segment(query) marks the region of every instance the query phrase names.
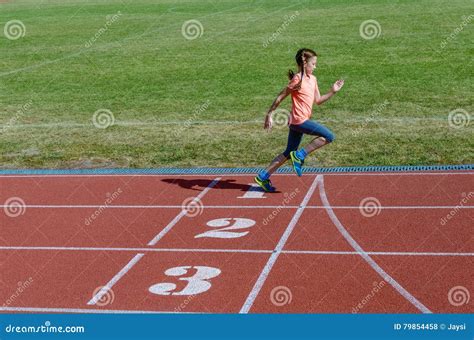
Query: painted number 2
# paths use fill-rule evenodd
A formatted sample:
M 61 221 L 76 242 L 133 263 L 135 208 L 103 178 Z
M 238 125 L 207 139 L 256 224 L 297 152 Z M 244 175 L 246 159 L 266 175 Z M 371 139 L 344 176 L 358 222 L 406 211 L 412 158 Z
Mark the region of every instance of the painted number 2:
M 195 238 L 209 237 L 212 238 L 236 238 L 241 237 L 247 235 L 250 231 L 242 231 L 236 232 L 236 230 L 240 230 L 249 228 L 255 225 L 256 222 L 254 220 L 243 218 L 222 218 L 216 219 L 207 222 L 207 226 L 217 229 L 213 230 L 207 231 L 206 232 L 196 235 Z
M 180 266 L 171 268 L 165 271 L 166 276 L 172 276 L 179 277 L 178 281 L 187 281 L 187 285 L 180 291 L 174 291 L 178 286 L 174 283 L 159 283 L 149 287 L 149 291 L 154 294 L 161 295 L 196 295 L 205 292 L 211 288 L 211 283 L 207 281 L 220 275 L 221 270 L 217 268 L 204 266 Z M 184 276 L 188 274 L 195 271 L 194 275 L 190 276 Z

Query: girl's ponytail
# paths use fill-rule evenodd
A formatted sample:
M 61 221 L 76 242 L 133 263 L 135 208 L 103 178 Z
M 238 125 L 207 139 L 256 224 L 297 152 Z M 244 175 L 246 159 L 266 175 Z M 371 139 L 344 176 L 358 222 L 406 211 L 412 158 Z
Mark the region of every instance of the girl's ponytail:
M 293 79 L 293 78 L 295 74 L 293 70 L 289 69 L 288 74 L 288 76 L 290 80 Z
M 298 72 L 302 73 L 301 74 L 300 80 L 298 84 L 292 89 L 294 90 L 300 90 L 304 75 L 304 62 L 312 57 L 318 56 L 316 52 L 310 49 L 305 48 L 301 48 L 303 49 L 298 50 L 295 56 L 295 58 L 298 68 Z M 288 72 L 288 76 L 290 80 L 295 76 L 295 72 L 294 71 L 290 69 Z

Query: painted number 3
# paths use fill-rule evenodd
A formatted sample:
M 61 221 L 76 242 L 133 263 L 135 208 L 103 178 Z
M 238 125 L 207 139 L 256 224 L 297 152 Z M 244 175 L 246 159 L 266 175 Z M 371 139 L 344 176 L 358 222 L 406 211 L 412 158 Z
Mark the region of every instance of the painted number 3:
M 178 286 L 174 283 L 159 283 L 151 286 L 149 290 L 151 293 L 159 295 L 196 295 L 205 292 L 211 288 L 211 283 L 207 281 L 220 275 L 221 270 L 217 268 L 204 266 L 182 266 L 170 268 L 164 272 L 168 276 L 172 276 L 179 277 L 178 281 L 187 281 L 187 285 L 180 291 L 175 291 Z M 194 272 L 194 275 L 190 276 L 184 276 L 187 274 L 191 273 Z
M 247 235 L 250 231 L 240 231 L 240 230 L 249 228 L 255 225 L 256 223 L 254 220 L 245 218 L 219 218 L 207 222 L 207 226 L 215 229 L 196 235 L 195 238 L 209 237 L 210 238 L 238 238 Z

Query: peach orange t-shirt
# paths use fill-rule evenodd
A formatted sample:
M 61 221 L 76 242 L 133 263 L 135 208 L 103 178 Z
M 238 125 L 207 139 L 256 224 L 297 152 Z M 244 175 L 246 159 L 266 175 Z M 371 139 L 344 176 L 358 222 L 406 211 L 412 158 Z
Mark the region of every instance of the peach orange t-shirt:
M 316 87 L 316 77 L 313 75 L 306 75 L 305 73 L 300 89 L 291 92 L 292 102 L 292 108 L 290 120 L 290 124 L 298 125 L 309 119 L 311 117 L 315 91 Z M 288 84 L 289 89 L 293 89 L 299 82 L 301 77 L 301 73 L 298 73 L 292 78 Z

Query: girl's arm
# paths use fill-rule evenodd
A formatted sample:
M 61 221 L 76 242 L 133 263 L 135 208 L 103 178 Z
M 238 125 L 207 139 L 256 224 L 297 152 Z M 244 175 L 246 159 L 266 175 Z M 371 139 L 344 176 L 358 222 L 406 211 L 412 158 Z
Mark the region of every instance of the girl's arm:
M 272 112 L 277 109 L 277 108 L 282 101 L 291 93 L 291 89 L 287 86 L 281 91 L 272 104 L 266 115 L 265 119 L 264 128 L 265 129 L 269 131 L 271 130 L 273 122 L 272 117 Z
M 321 105 L 322 104 L 328 100 L 343 87 L 344 83 L 344 79 L 338 79 L 332 86 L 330 91 L 326 94 L 321 96 L 319 90 L 317 82 L 316 83 L 314 101 L 317 105 Z

